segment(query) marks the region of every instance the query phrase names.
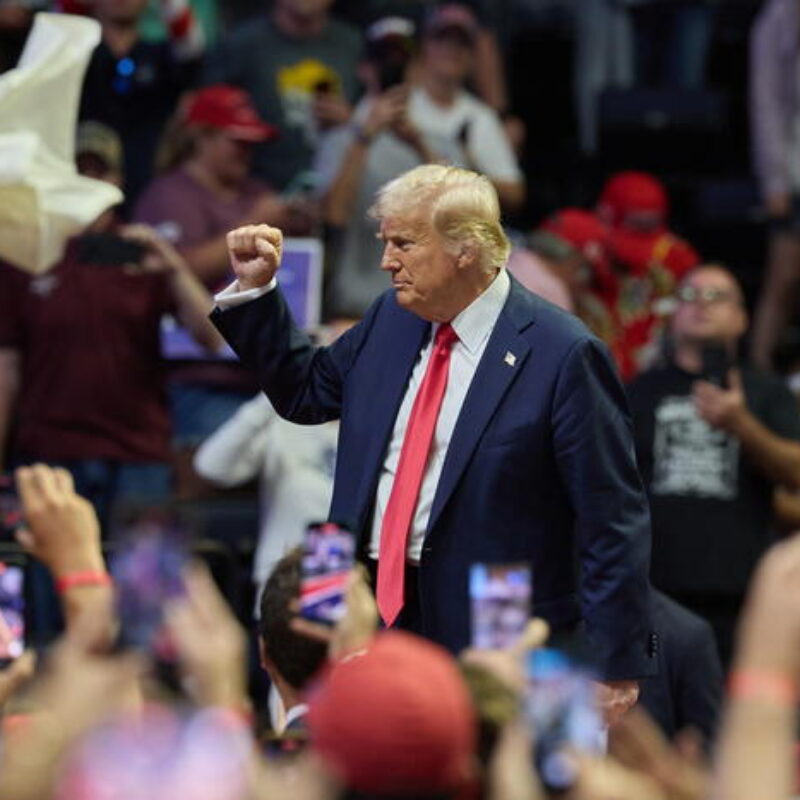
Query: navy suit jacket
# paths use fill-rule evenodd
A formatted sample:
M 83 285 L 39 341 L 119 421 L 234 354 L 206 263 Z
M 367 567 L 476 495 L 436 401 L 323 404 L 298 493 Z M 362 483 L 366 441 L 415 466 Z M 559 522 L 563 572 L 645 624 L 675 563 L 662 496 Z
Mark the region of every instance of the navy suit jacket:
M 492 332 L 457 420 L 435 497 L 421 555 L 419 585 L 425 634 L 456 652 L 470 642 L 469 568 L 472 563 L 530 562 L 533 569 L 534 612 L 556 626 L 569 626 L 584 618 L 590 649 L 601 675 L 610 680 L 651 675 L 655 668 L 654 641 L 649 618 L 649 513 L 635 461 L 630 418 L 623 389 L 604 346 L 578 320 L 531 293 L 512 279 L 511 292 Z M 369 533 L 377 484 L 394 422 L 418 354 L 430 335 L 431 325 L 398 305 L 391 289 L 377 300 L 361 322 L 328 348 L 317 348 L 294 325 L 279 289 L 253 301 L 212 315 L 212 319 L 246 366 L 254 370 L 278 413 L 297 423 L 314 424 L 337 418 L 341 420 L 331 519 L 350 523 L 363 542 Z
M 647 710 L 670 740 L 686 727 L 693 727 L 702 734 L 706 745 L 710 744 L 715 735 L 723 700 L 724 674 L 713 631 L 708 622 L 657 590 L 653 590 L 651 597 L 653 623 L 659 636 L 658 661 L 658 675 L 642 682 L 639 704 Z

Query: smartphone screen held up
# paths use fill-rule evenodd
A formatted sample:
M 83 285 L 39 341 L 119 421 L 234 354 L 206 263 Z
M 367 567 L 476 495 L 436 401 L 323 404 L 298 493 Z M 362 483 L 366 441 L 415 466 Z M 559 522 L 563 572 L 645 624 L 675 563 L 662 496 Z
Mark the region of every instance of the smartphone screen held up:
M 188 561 L 184 532 L 170 520 L 155 514 L 135 523 L 125 530 L 110 565 L 116 591 L 116 601 L 120 624 L 120 647 L 145 651 L 162 660 L 169 661 L 172 657 L 172 648 L 165 627 L 165 608 L 168 602 L 184 595 L 183 571 Z
M 472 646 L 479 649 L 505 649 L 514 644 L 524 632 L 531 615 L 531 570 L 527 564 L 474 564 L 470 572 L 470 590 L 472 621 Z
M 23 520 L 21 504 L 15 488 L 14 477 L 10 475 L 0 475 L 0 541 L 14 541 L 16 531 L 21 525 Z
M 569 753 L 602 754 L 606 746 L 606 734 L 601 714 L 597 704 L 597 694 L 592 675 L 586 670 L 576 666 L 560 651 L 549 649 L 538 649 L 529 653 L 526 674 L 527 680 L 524 711 L 534 742 L 534 761 L 543 784 L 551 792 L 564 792 L 572 786 L 577 776 L 576 766 Z
M 26 626 L 25 621 L 24 568 L 20 565 L 0 562 L 0 666 L 6 666 L 12 661 L 21 656 L 25 649 Z
M 302 617 L 333 626 L 345 613 L 345 591 L 349 575 L 355 563 L 355 537 L 351 532 L 333 522 L 311 524 L 306 530 L 303 546 L 300 610 Z

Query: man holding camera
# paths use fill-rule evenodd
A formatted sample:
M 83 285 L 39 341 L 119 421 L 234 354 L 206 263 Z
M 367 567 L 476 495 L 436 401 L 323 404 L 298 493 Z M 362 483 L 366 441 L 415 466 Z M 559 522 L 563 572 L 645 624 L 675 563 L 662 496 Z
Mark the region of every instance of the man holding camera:
M 103 525 L 107 524 L 114 505 L 119 502 L 162 502 L 170 495 L 171 479 L 170 427 L 159 335 L 162 316 L 174 313 L 202 346 L 215 350 L 222 342 L 206 318 L 212 299 L 177 252 L 151 229 L 142 225 L 119 226 L 114 210 L 109 210 L 66 246 L 61 260 L 48 272 L 34 276 L 0 263 L 0 464 L 47 462 L 69 468 L 79 493 L 93 502 Z M 122 178 L 122 146 L 114 131 L 99 123 L 84 122 L 78 130 L 77 161 L 79 173 L 118 185 Z
M 672 351 L 669 363 L 642 373 L 629 387 L 639 466 L 650 497 L 653 530 L 652 579 L 657 587 L 710 621 L 714 629 L 724 664 L 730 659 L 734 625 L 752 568 L 772 539 L 773 498 L 776 487 L 800 488 L 800 421 L 792 393 L 775 377 L 735 365 L 738 342 L 748 328 L 742 293 L 734 275 L 719 265 L 704 265 L 689 271 L 676 292 L 677 305 L 672 322 Z

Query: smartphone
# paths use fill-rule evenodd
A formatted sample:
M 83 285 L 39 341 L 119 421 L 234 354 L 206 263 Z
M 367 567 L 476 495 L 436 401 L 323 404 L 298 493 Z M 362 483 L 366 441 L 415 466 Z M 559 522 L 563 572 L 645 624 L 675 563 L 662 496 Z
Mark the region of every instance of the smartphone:
M 11 662 L 21 656 L 25 649 L 26 626 L 25 621 L 24 571 L 22 565 L 0 562 L 0 666 L 6 666 Z
M 75 241 L 78 252 L 78 256 L 82 263 L 100 266 L 122 266 L 141 263 L 145 254 L 145 247 L 140 243 L 126 239 L 113 233 L 85 234 Z
M 530 567 L 526 564 L 475 564 L 471 567 L 469 580 L 472 620 L 472 646 L 479 649 L 506 649 L 519 639 L 526 627 L 531 615 L 531 597 L 532 587 Z
M 12 475 L 0 475 L 0 541 L 13 541 L 15 532 L 21 525 L 23 520 L 21 503 L 17 494 L 14 480 Z
M 596 699 L 596 691 L 591 673 L 574 665 L 564 653 L 552 649 L 538 649 L 528 655 L 526 674 L 527 683 L 524 701 L 524 712 L 535 743 L 533 756 L 537 770 L 546 789 L 553 794 L 571 789 L 577 777 L 576 765 L 568 753 L 573 752 L 600 755 L 606 750 L 606 733 Z
M 387 90 L 403 83 L 405 79 L 407 68 L 407 60 L 402 60 L 395 58 L 387 58 L 378 65 L 378 80 L 380 91 L 383 92 Z
M 355 537 L 350 531 L 334 522 L 310 524 L 305 531 L 301 567 L 300 613 L 303 617 L 326 624 L 332 625 L 342 618 L 346 610 L 344 594 L 349 574 L 355 564 Z
M 166 630 L 164 613 L 166 604 L 184 594 L 183 572 L 188 561 L 185 532 L 171 519 L 152 513 L 127 528 L 121 533 L 119 542 L 110 560 L 110 568 L 116 592 L 116 604 L 120 627 L 118 646 L 124 649 L 132 649 L 148 652 L 159 660 L 173 661 L 174 652 Z
M 729 371 L 733 365 L 728 349 L 721 345 L 705 345 L 701 351 L 701 369 L 703 379 L 723 388 L 728 388 L 728 375 Z

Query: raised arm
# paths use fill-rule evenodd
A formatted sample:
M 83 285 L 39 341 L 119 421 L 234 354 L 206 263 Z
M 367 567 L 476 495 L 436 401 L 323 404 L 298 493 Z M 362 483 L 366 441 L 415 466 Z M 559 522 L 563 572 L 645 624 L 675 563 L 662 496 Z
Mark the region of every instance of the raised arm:
M 14 405 L 19 389 L 19 351 L 9 348 L 0 348 L 0 469 L 4 468 L 7 458 L 7 450 L 10 433 L 11 421 Z
M 212 314 L 212 320 L 245 365 L 258 376 L 261 385 L 277 412 L 286 419 L 302 424 L 315 424 L 339 418 L 344 381 L 369 327 L 374 312 L 368 313 L 363 321 L 348 331 L 329 347 L 315 347 L 308 336 L 295 325 L 288 307 L 277 285 L 276 276 L 282 252 L 282 231 L 265 225 L 236 229 L 227 235 L 231 260 L 237 281 L 217 297 L 218 306 Z
M 121 229 L 120 233 L 124 237 L 140 243 L 146 250 L 141 266 L 144 271 L 165 272 L 169 277 L 170 287 L 180 321 L 190 332 L 195 340 L 202 346 L 213 352 L 219 350 L 223 344 L 222 339 L 209 323 L 208 315 L 212 307 L 212 297 L 192 272 L 188 264 L 173 247 L 154 230 L 144 225 L 130 225 Z
M 729 377 L 731 388 L 724 389 L 706 381 L 697 381 L 693 388 L 693 401 L 699 415 L 711 425 L 724 431 L 739 440 L 749 459 L 770 480 L 793 489 L 800 489 L 800 442 L 779 435 L 762 423 L 748 408 L 741 377 L 738 370 L 732 370 Z M 786 389 L 783 397 L 776 396 L 776 404 L 782 400 L 783 409 L 779 409 L 790 419 L 797 416 L 794 399 Z
M 194 466 L 201 476 L 219 485 L 227 487 L 239 485 L 257 476 L 262 470 L 276 416 L 275 411 L 265 396 L 258 395 L 240 408 L 233 417 L 224 424 L 201 445 L 194 458 Z

